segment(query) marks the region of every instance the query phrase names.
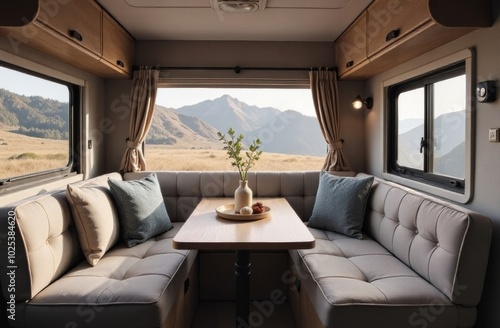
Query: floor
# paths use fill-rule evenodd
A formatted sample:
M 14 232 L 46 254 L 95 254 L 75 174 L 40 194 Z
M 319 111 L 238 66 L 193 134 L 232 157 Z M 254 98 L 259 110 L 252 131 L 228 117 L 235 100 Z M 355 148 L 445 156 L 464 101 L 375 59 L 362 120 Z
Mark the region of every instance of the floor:
M 274 304 L 270 301 L 253 301 L 250 310 L 249 323 L 252 328 L 295 328 L 295 326 L 290 308 L 288 302 L 278 305 Z M 199 302 L 196 314 L 191 328 L 235 328 L 234 302 Z M 243 323 L 236 328 L 248 328 Z

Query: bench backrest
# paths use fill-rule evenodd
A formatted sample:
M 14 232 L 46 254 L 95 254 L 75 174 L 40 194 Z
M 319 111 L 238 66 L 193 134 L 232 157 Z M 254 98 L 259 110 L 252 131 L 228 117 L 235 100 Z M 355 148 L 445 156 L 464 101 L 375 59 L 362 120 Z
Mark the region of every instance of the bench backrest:
M 14 294 L 17 302 L 29 300 L 75 265 L 83 260 L 83 255 L 69 205 L 66 199 L 66 189 L 64 188 L 28 198 L 0 208 L 0 259 L 1 272 L 0 279 L 3 295 L 7 299 Z M 107 184 L 107 178 L 121 179 L 121 174 L 114 173 L 76 183 L 79 187 L 91 183 Z M 10 279 L 9 272 L 15 270 L 15 293 L 10 292 L 8 287 Z M 10 264 L 9 251 L 9 241 L 15 240 L 15 255 Z M 9 236 L 15 238 L 9 240 Z
M 481 296 L 489 252 L 492 229 L 491 221 L 487 218 L 461 207 L 450 204 L 392 183 L 376 179 L 372 188 L 363 228 L 368 234 L 416 272 L 426 279 L 447 296 L 452 302 L 468 306 L 474 306 L 478 304 Z
M 203 197 L 233 197 L 239 182 L 239 176 L 237 172 L 188 172 L 158 171 L 157 174 L 168 213 L 172 221 L 185 221 L 193 211 Z M 249 187 L 253 190 L 253 197 L 285 197 L 301 219 L 307 221 L 311 215 L 314 204 L 319 178 L 319 171 L 312 171 L 308 172 L 248 172 Z M 138 172 L 136 173 L 126 173 L 123 178 L 127 180 L 135 180 L 146 176 L 152 172 Z
M 10 207 L 3 207 L 0 212 L 1 219 L 8 218 L 8 222 L 2 220 L 1 254 L 7 254 L 8 242 L 9 231 L 10 222 L 14 222 L 15 232 L 11 234 L 15 240 L 15 257 L 11 263 L 5 263 L 6 256 L 1 257 L 3 271 L 6 267 L 8 272 L 11 264 L 15 264 L 15 279 L 16 283 L 15 292 L 16 301 L 22 301 L 29 300 L 49 284 L 60 276 L 68 269 L 75 264 L 74 260 L 78 258 L 81 252 L 78 239 L 64 190 L 41 196 L 36 196 L 14 204 Z M 4 297 L 10 297 L 7 288 L 7 275 L 2 272 L 1 279 L 2 289 Z

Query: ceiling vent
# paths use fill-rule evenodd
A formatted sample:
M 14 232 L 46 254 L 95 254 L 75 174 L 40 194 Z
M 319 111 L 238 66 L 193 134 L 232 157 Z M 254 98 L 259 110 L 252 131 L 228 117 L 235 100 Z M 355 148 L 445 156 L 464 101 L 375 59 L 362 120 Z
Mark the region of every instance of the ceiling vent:
M 230 13 L 246 13 L 263 10 L 267 7 L 266 6 L 267 0 L 211 0 L 212 6 L 216 11 L 220 11 Z

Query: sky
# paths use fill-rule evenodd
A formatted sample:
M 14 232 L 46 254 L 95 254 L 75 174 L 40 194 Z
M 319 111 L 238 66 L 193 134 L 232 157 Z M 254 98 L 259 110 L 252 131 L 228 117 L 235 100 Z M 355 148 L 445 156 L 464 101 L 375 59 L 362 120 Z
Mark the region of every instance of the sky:
M 69 102 L 69 90 L 67 86 L 19 72 L 4 67 L 0 67 L 0 88 L 22 95 L 29 96 L 41 96 L 45 98 L 48 98 L 62 102 Z
M 283 111 L 291 109 L 308 116 L 316 117 L 310 89 L 264 89 L 250 88 L 246 89 L 232 88 L 159 88 L 157 96 L 156 103 L 162 106 L 176 109 L 186 105 L 192 105 L 207 100 L 212 100 L 227 94 L 249 105 L 254 105 L 260 107 L 273 107 Z
M 462 75 L 439 82 L 434 84 L 434 100 L 435 98 L 434 110 L 435 118 L 443 114 L 452 112 L 461 111 L 466 108 L 464 92 L 466 84 L 466 80 L 465 75 Z M 398 118 L 400 121 L 405 119 L 418 118 L 422 119 L 424 116 L 424 92 L 423 88 L 408 91 L 400 94 L 399 99 L 400 103 L 404 104 L 404 107 L 401 107 L 398 112 Z

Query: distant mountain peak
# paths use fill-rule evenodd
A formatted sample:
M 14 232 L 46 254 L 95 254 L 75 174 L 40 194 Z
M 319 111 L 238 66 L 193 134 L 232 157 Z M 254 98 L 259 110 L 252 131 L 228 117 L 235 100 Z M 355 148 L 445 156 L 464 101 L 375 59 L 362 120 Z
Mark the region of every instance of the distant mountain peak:
M 263 108 L 249 105 L 228 94 L 225 94 L 218 98 L 201 102 L 197 104 L 182 107 L 176 110 L 178 113 L 199 118 L 203 120 L 222 132 L 227 131 L 230 126 L 239 133 L 250 131 L 258 128 L 268 123 L 273 118 L 281 113 L 278 109 L 270 107 Z
M 232 109 L 236 111 L 240 111 L 244 108 L 251 107 L 256 107 L 247 104 L 232 96 L 228 94 L 225 94 L 220 97 L 213 100 L 211 101 L 217 104 L 226 104 Z
M 240 106 L 241 102 L 236 98 L 233 97 L 228 94 L 226 94 L 220 97 L 215 99 L 214 101 L 218 101 L 218 100 L 222 101 L 227 102 L 231 105 L 236 104 L 234 105 Z

